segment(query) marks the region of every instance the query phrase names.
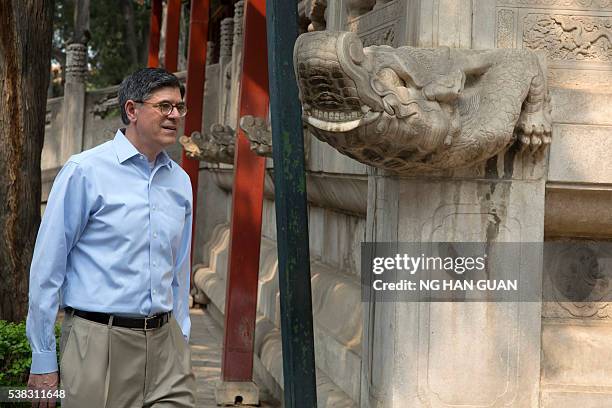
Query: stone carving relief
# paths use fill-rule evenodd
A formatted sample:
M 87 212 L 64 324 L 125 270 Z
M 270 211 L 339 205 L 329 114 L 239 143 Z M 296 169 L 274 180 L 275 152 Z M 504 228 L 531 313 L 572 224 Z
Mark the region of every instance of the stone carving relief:
M 497 11 L 497 36 L 496 43 L 498 48 L 514 48 L 514 35 L 515 31 L 514 26 L 514 14 L 513 10 L 506 9 L 502 9 Z
M 77 43 L 72 43 L 66 47 L 66 82 L 84 82 L 87 71 L 87 47 L 85 44 Z
M 226 71 L 222 68 L 221 74 L 224 75 L 227 80 L 224 85 L 230 88 L 228 94 L 222 118 L 224 123 L 229 123 L 235 126 L 238 120 L 237 115 L 238 107 L 242 57 L 243 39 L 244 31 L 243 27 L 244 23 L 244 0 L 239 0 L 234 5 L 234 14 L 232 54 L 231 64 Z
M 605 244 L 601 245 L 593 241 L 592 245 L 582 242 L 577 242 L 549 247 L 545 253 L 545 275 L 550 281 L 545 290 L 551 292 L 545 296 L 550 296 L 556 303 L 569 317 L 582 318 L 593 318 L 606 319 L 611 317 L 610 298 L 612 294 L 612 284 L 610 275 L 606 272 L 609 268 L 605 261 L 610 259 L 610 246 Z
M 203 161 L 221 163 L 234 164 L 235 138 L 235 131 L 229 126 L 224 126 L 217 123 L 211 127 L 211 131 L 203 136 L 198 132 L 194 132 L 191 137 L 183 136 L 178 140 L 184 147 L 188 157 Z M 249 115 L 240 118 L 240 127 L 244 132 L 250 143 L 250 149 L 257 155 L 265 157 L 272 157 L 272 135 L 270 126 L 267 121 L 262 118 Z M 308 154 L 308 149 L 306 149 L 306 157 Z
M 234 22 L 233 18 L 228 18 L 221 20 L 220 37 L 220 58 L 228 57 L 232 57 L 232 51 L 234 31 Z
M 347 23 L 347 31 L 355 32 L 360 38 L 365 46 L 376 45 L 386 45 L 395 46 L 399 45 L 401 34 L 406 23 L 403 18 L 402 3 L 396 0 L 379 2 L 363 15 L 359 15 L 349 19 Z
M 200 132 L 193 132 L 191 136 L 180 136 L 179 141 L 184 148 L 187 156 L 191 158 L 207 162 L 233 164 L 234 162 L 235 140 L 235 132 L 231 127 L 217 124 L 211 126 L 210 132 L 206 132 L 203 136 Z
M 592 10 L 612 10 L 612 0 L 497 0 L 498 6 L 519 7 L 543 7 L 554 8 L 569 9 Z
M 395 42 L 395 32 L 394 27 L 386 27 L 386 28 L 375 32 L 368 35 L 369 36 L 364 36 L 363 42 L 364 46 L 379 45 L 393 45 Z
M 245 133 L 250 142 L 250 146 L 251 150 L 258 155 L 268 157 L 272 157 L 272 133 L 267 121 L 260 117 L 256 117 L 249 115 L 241 117 L 240 122 L 240 127 Z
M 524 18 L 523 47 L 534 50 L 546 50 L 549 59 L 560 61 L 590 61 L 607 62 L 612 61 L 612 17 L 579 16 L 556 14 L 529 14 Z
M 244 0 L 238 0 L 234 5 L 234 23 L 233 21 L 234 35 L 233 44 L 238 47 L 242 47 L 243 35 L 243 29 L 244 7 Z
M 551 109 L 547 85 L 537 58 L 533 52 L 525 50 L 487 50 L 481 51 L 443 47 L 435 49 L 405 47 L 373 46 L 365 49 L 355 33 L 325 31 L 303 34 L 295 43 L 294 62 L 303 108 L 303 117 L 312 133 L 341 152 L 363 163 L 402 174 L 468 167 L 488 159 L 503 151 L 517 140 L 525 153 L 540 154 L 551 142 Z
M 346 6 L 347 12 L 349 19 L 355 18 L 368 12 L 371 11 L 376 3 L 376 0 L 346 0 Z
M 307 26 L 304 31 L 320 31 L 326 29 L 326 19 L 325 15 L 327 7 L 327 0 L 300 0 L 298 4 L 298 13 L 303 26 Z

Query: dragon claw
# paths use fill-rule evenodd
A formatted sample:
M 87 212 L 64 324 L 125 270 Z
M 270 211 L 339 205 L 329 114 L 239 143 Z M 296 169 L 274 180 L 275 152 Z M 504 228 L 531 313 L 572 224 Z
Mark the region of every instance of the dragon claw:
M 550 116 L 543 110 L 539 110 L 534 112 L 521 112 L 517 126 L 520 137 L 519 139 L 524 147 L 529 147 L 531 152 L 535 153 L 540 150 L 546 148 L 551 142 L 551 124 Z

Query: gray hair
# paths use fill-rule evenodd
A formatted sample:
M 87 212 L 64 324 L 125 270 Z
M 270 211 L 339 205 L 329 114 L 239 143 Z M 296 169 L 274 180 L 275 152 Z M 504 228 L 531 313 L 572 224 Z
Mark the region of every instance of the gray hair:
M 128 100 L 141 101 L 147 100 L 155 90 L 166 87 L 179 88 L 182 98 L 184 95 L 184 88 L 180 83 L 177 77 L 171 73 L 161 68 L 143 68 L 131 74 L 122 81 L 119 87 L 118 98 L 122 121 L 125 125 L 129 125 L 130 121 L 125 110 L 125 105 Z

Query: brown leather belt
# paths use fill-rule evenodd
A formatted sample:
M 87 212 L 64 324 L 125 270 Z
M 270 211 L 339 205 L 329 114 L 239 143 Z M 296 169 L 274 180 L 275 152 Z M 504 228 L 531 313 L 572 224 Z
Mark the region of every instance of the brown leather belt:
M 70 308 L 66 308 L 66 313 L 73 313 L 74 315 L 91 321 L 108 325 L 110 321 L 112 326 L 128 328 L 147 330 L 157 329 L 168 323 L 172 315 L 172 311 L 163 313 L 149 317 L 137 318 L 126 317 L 103 313 L 83 311 Z

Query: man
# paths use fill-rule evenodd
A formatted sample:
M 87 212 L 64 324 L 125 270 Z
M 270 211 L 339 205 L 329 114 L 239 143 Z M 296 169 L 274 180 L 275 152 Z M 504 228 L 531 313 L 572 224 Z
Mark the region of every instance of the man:
M 118 130 L 113 140 L 71 157 L 55 179 L 37 238 L 30 274 L 30 289 L 27 333 L 33 351 L 29 387 L 35 389 L 54 389 L 58 383 L 58 367 L 53 329 L 58 307 L 66 309 L 62 330 L 59 371 L 65 396 L 61 406 L 70 407 L 193 407 L 195 403 L 195 380 L 192 372 L 188 342 L 190 323 L 188 308 L 192 209 L 192 192 L 189 177 L 163 150 L 176 142 L 178 124 L 186 112 L 182 88 L 177 78 L 163 69 L 147 68 L 133 73 L 122 82 L 118 91 L 122 120 L 127 128 Z

